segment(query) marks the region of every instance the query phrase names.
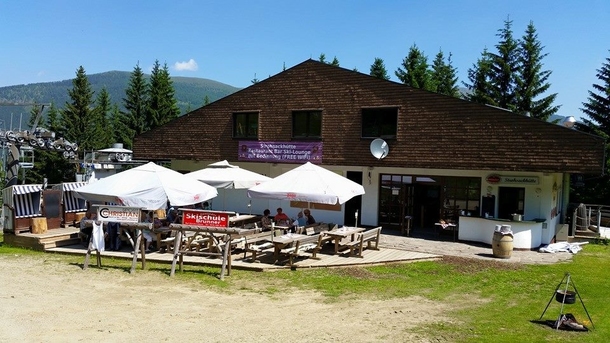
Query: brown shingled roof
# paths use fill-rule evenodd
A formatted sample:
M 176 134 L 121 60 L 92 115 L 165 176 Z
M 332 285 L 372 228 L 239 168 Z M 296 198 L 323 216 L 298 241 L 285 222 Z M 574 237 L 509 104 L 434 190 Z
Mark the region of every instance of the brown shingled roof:
M 409 87 L 395 82 L 382 80 L 357 72 L 311 60 L 307 60 L 274 76 L 189 113 L 163 126 L 136 137 L 133 149 L 135 158 L 153 160 L 183 159 L 200 160 L 238 160 L 238 140 L 232 138 L 232 113 L 242 111 L 259 111 L 259 141 L 291 141 L 292 110 L 322 109 L 323 165 L 356 165 L 418 168 L 555 172 L 603 174 L 605 141 L 599 137 L 492 107 Z M 370 139 L 361 138 L 361 113 L 362 107 L 395 106 L 399 108 L 397 138 L 388 141 L 390 154 L 379 162 L 369 152 Z

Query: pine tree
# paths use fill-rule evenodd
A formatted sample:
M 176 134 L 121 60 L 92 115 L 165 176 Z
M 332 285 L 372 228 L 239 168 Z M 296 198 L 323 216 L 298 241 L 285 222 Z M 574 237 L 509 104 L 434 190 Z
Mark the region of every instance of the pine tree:
M 94 141 L 94 137 L 96 129 L 92 120 L 94 116 L 93 111 L 93 100 L 94 92 L 88 79 L 84 68 L 81 65 L 76 72 L 76 77 L 72 82 L 73 88 L 68 91 L 71 101 L 66 103 L 61 115 L 61 122 L 65 129 L 64 132 L 65 138 L 72 143 L 77 143 L 80 150 L 89 150 L 97 148 Z
M 390 80 L 390 77 L 385 67 L 383 59 L 379 58 L 375 58 L 373 63 L 370 68 L 370 74 L 371 76 L 385 80 Z
M 28 171 L 26 175 L 26 182 L 31 183 L 42 183 L 46 177 L 48 184 L 55 184 L 67 181 L 72 181 L 74 177 L 74 164 L 64 157 L 62 152 L 58 151 L 36 149 L 35 156 L 34 168 Z M 53 102 L 51 103 L 47 115 L 46 121 L 43 120 L 38 126 L 43 127 L 55 133 L 57 138 L 62 136 L 61 114 Z M 37 112 L 32 112 L 32 118 L 35 118 Z
M 450 53 L 446 63 L 445 61 L 443 52 L 439 51 L 435 57 L 432 67 L 431 76 L 431 83 L 432 91 L 441 94 L 448 95 L 454 97 L 459 97 L 460 93 L 457 84 L 457 69 L 452 66 L 451 58 L 452 56 Z
M 325 63 L 327 64 L 328 62 L 326 61 L 326 57 L 324 53 L 321 53 L 318 59 L 319 59 L 320 62 Z
M 516 112 L 522 114 L 528 113 L 533 117 L 546 121 L 552 115 L 558 112 L 559 106 L 553 105 L 557 95 L 556 93 L 537 99 L 551 87 L 547 81 L 552 71 L 542 71 L 543 64 L 542 59 L 548 55 L 542 52 L 543 48 L 538 39 L 535 27 L 531 20 L 520 43 L 519 66 L 519 75 L 517 88 L 516 92 L 518 96 Z
M 209 99 L 208 95 L 205 95 L 203 103 L 203 106 L 205 106 L 211 103 L 210 98 Z
M 175 119 L 181 114 L 175 98 L 175 92 L 166 62 L 162 68 L 157 59 L 153 66 L 150 79 L 148 86 L 148 99 L 146 111 L 146 127 L 149 129 L 155 128 L 165 124 Z
M 588 90 L 588 95 L 587 102 L 583 103 L 581 110 L 586 116 L 583 120 L 583 124 L 577 123 L 577 128 L 582 130 L 602 137 L 608 140 L 610 137 L 610 58 L 606 58 L 605 62 L 597 72 L 596 77 L 602 82 L 598 84 L 593 84 L 593 90 Z
M 112 106 L 110 95 L 104 86 L 96 98 L 96 106 L 94 109 L 94 116 L 92 120 L 95 128 L 95 140 L 94 149 L 101 149 L 109 147 L 114 143 L 114 134 L 110 122 Z
M 416 45 L 413 45 L 410 49 L 408 55 L 403 60 L 402 64 L 403 69 L 399 67 L 395 73 L 398 79 L 406 85 L 416 88 L 431 90 L 430 75 L 428 68 L 427 57 L 418 49 Z
M 582 117 L 582 123 L 576 123 L 576 128 L 580 130 L 600 136 L 606 140 L 606 151 L 610 151 L 610 58 L 606 58 L 605 62 L 600 69 L 598 69 L 596 75 L 600 82 L 592 85 L 593 89 L 588 91 L 588 97 L 581 110 L 586 117 Z M 610 176 L 608 172 L 610 169 L 610 158 L 607 153 L 604 171 L 604 175 L 600 178 L 593 179 L 595 181 L 586 182 L 584 188 L 572 190 L 574 197 L 580 202 L 602 204 L 608 204 L 610 197 Z
M 504 27 L 498 30 L 498 34 L 496 36 L 500 37 L 500 42 L 496 45 L 497 53 L 488 53 L 491 61 L 492 97 L 497 103 L 497 106 L 512 111 L 517 110 L 517 86 L 520 81 L 518 77 L 519 61 L 519 43 L 513 38 L 512 27 L 512 21 L 508 19 L 504 22 Z
M 491 67 L 492 62 L 486 48 L 482 53 L 481 56 L 473 66 L 474 67 L 468 69 L 468 77 L 471 83 L 469 84 L 463 83 L 466 88 L 468 88 L 469 92 L 463 95 L 465 99 L 473 102 L 497 106 L 497 103 L 491 94 L 492 94 Z
M 109 123 L 112 131 L 112 143 L 123 143 L 124 146 L 129 146 L 131 141 L 133 137 L 132 131 L 126 124 L 124 120 L 124 115 L 120 112 L 118 104 L 115 103 L 112 107 Z
M 126 148 L 133 146 L 133 138 L 149 129 L 146 116 L 146 108 L 148 99 L 147 84 L 139 64 L 137 64 L 130 77 L 128 87 L 126 90 L 126 96 L 123 100 L 125 111 L 121 113 L 121 119 L 127 132 L 125 132 L 126 141 L 124 143 Z
M 338 66 L 336 67 L 340 66 L 339 60 L 338 60 L 336 56 L 335 56 L 331 62 L 327 64 L 334 66 Z

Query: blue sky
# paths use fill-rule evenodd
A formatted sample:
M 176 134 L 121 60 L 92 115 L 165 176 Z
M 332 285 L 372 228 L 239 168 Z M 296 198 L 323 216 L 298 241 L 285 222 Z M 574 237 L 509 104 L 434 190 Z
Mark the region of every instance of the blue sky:
M 580 108 L 593 84 L 599 82 L 595 74 L 610 55 L 610 0 L 555 1 L 519 0 L 495 1 L 470 0 L 338 1 L 329 0 L 285 1 L 163 1 L 73 0 L 21 1 L 0 0 L 0 87 L 4 86 L 72 79 L 81 64 L 89 75 L 113 70 L 132 71 L 138 62 L 147 73 L 156 59 L 169 65 L 171 75 L 207 78 L 238 87 L 249 86 L 255 77 L 261 80 L 311 58 L 317 59 L 322 52 L 331 60 L 336 56 L 343 67 L 367 73 L 376 56 L 382 58 L 393 80 L 397 81 L 394 73 L 414 43 L 427 55 L 430 63 L 439 50 L 452 55 L 453 65 L 457 68 L 460 82 L 467 81 L 467 71 L 480 56 L 484 48 L 494 51 L 498 40 L 497 33 L 508 17 L 512 20 L 515 39 L 523 35 L 529 21 L 533 21 L 547 57 L 543 60 L 545 70 L 552 70 L 550 93 L 558 93 L 556 104 L 562 105 L 559 114 L 581 116 Z

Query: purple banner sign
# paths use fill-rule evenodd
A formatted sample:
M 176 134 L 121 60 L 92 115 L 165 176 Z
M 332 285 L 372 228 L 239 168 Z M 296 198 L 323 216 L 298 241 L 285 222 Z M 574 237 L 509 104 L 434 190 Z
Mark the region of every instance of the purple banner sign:
M 306 162 L 316 163 L 318 164 L 322 163 L 322 142 L 277 142 L 245 141 L 239 141 L 238 161 L 255 161 L 281 163 L 297 163 L 302 164 Z

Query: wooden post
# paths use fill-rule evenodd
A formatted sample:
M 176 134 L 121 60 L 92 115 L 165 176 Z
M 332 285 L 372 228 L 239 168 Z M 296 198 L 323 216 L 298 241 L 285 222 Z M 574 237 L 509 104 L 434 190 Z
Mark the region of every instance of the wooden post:
M 175 237 L 172 265 L 170 273 L 170 277 L 174 276 L 175 274 L 176 261 L 179 253 L 181 243 L 182 235 L 182 231 L 178 230 Z
M 132 265 L 130 273 L 133 274 L 135 273 L 135 267 L 137 263 L 137 261 L 141 240 L 141 235 L 138 234 L 138 230 L 136 228 L 136 236 L 137 234 L 136 244 L 133 245 L 134 250 L 132 262 Z
M 144 230 L 139 230 L 140 232 L 139 234 L 140 244 L 139 246 L 140 250 L 142 265 L 142 266 L 143 271 L 146 267 L 146 258 L 145 254 L 146 250 L 146 244 L 144 236 Z
M 92 235 L 89 242 L 88 248 L 83 266 L 83 270 L 87 270 L 89 262 L 92 250 L 94 250 L 92 241 L 93 239 L 93 235 Z M 101 254 L 99 250 L 95 249 L 96 251 L 96 258 L 97 268 L 101 268 L 102 265 L 101 260 Z
M 231 239 L 231 235 L 227 235 L 224 237 L 228 237 L 226 242 L 225 240 L 223 255 L 221 270 L 220 276 L 220 280 L 224 280 L 224 277 L 228 259 L 227 257 L 229 249 L 230 251 Z
M 92 237 L 90 237 L 90 239 L 89 243 L 88 248 L 83 266 L 83 270 L 86 270 L 88 267 L 90 257 L 92 248 Z

